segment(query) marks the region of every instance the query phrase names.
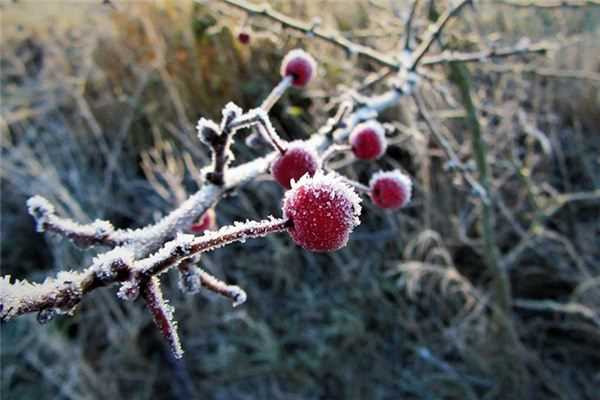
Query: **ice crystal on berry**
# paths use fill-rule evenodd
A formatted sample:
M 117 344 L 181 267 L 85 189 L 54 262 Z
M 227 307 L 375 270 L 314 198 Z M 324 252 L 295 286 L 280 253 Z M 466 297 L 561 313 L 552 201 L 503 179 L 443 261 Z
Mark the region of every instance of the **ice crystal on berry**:
M 374 174 L 370 181 L 370 194 L 374 203 L 380 207 L 388 209 L 396 209 L 404 207 L 410 201 L 412 193 L 412 184 L 410 178 L 398 170 L 391 171 L 381 171 Z
M 358 218 L 361 212 L 360 199 L 353 189 L 335 175 L 318 172 L 314 177 L 304 176 L 297 182 L 292 183 L 292 189 L 286 193 L 283 204 L 284 217 L 290 219 L 292 226 L 288 231 L 295 242 L 299 245 L 308 250 L 320 252 L 337 250 L 345 246 L 351 232 L 360 222 Z

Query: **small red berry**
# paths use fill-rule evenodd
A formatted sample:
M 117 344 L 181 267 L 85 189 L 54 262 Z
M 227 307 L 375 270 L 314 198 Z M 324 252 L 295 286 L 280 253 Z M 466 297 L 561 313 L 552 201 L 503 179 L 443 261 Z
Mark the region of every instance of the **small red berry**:
M 316 63 L 311 55 L 300 49 L 293 49 L 283 59 L 280 72 L 283 77 L 291 76 L 293 79 L 292 84 L 297 87 L 302 87 L 307 85 L 309 81 L 313 78 L 316 72 Z
M 208 230 L 213 230 L 216 226 L 216 215 L 214 209 L 211 208 L 206 211 L 199 219 L 198 221 L 190 226 L 190 231 L 197 234 L 201 233 Z
M 370 181 L 370 194 L 372 199 L 375 204 L 382 208 L 391 209 L 396 209 L 404 207 L 411 200 L 412 184 L 410 178 L 398 170 L 384 172 L 381 171 L 373 175 Z
M 249 32 L 247 31 L 240 31 L 237 36 L 238 40 L 240 43 L 245 45 L 249 44 L 251 37 Z
M 385 136 L 385 130 L 381 124 L 375 120 L 371 120 L 357 125 L 352 132 L 349 139 L 354 155 L 358 158 L 364 160 L 373 160 L 382 156 L 386 152 L 387 142 Z
M 287 189 L 291 189 L 291 179 L 297 181 L 306 174 L 311 176 L 315 174 L 319 166 L 317 154 L 310 148 L 306 146 L 300 141 L 296 141 L 288 144 L 287 148 L 284 153 L 279 156 L 273 163 L 271 167 L 271 171 L 273 176 L 277 182 Z
M 307 250 L 318 252 L 335 251 L 345 246 L 352 231 L 360 222 L 358 218 L 361 212 L 360 199 L 353 189 L 333 174 L 324 175 L 319 171 L 314 177 L 304 176 L 292 185 L 292 189 L 286 192 L 283 204 L 283 215 L 289 219 L 292 226 L 288 230 L 289 234 L 296 243 Z

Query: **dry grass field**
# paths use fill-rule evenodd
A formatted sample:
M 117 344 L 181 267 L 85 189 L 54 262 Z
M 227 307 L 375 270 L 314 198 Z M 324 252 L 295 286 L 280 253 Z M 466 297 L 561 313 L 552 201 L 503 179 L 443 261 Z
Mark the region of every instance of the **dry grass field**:
M 364 200 L 360 225 L 342 251 L 310 254 L 282 234 L 231 245 L 202 256 L 206 270 L 245 289 L 248 302 L 234 309 L 230 301 L 207 291 L 191 297 L 179 291 L 175 273 L 163 276 L 165 293 L 174 308 L 186 357 L 174 360 L 142 303 L 118 300 L 115 288 L 102 288 L 87 295 L 73 316 L 58 316 L 42 326 L 34 314 L 1 322 L 0 399 L 34 399 L 599 399 L 600 373 L 600 7 L 518 7 L 507 1 L 482 1 L 453 19 L 433 47 L 436 55 L 442 46 L 459 51 L 542 42 L 554 45 L 549 53 L 487 59 L 467 65 L 472 97 L 487 150 L 485 161 L 489 167 L 493 240 L 500 267 L 510 280 L 510 310 L 499 315 L 495 276 L 487 264 L 483 203 L 460 172 L 448 167 L 448 157 L 409 95 L 378 118 L 393 128 L 386 156 L 372 164 L 346 157 L 335 160 L 336 170 L 364 183 L 375 169 L 401 168 L 414 178 L 414 200 L 401 212 L 387 212 Z M 105 218 L 119 228 L 138 227 L 157 221 L 198 189 L 201 168 L 211 160 L 209 150 L 198 141 L 194 128 L 200 116 L 218 118 L 225 103 L 233 101 L 245 110 L 259 105 L 279 79 L 279 65 L 287 50 L 301 46 L 319 61 L 318 78 L 305 90 L 292 89 L 275 105 L 270 117 L 284 139 L 306 139 L 328 121 L 344 92 L 356 90 L 384 67 L 314 37 L 283 29 L 273 20 L 246 14 L 217 0 L 54 1 L 0 1 L 1 145 L 1 274 L 38 282 L 65 269 L 84 269 L 95 255 L 55 236 L 38 233 L 25 205 L 28 197 L 39 194 L 53 202 L 59 214 L 84 222 Z M 401 53 L 406 35 L 406 22 L 412 1 L 278 0 L 271 7 L 294 18 L 339 31 L 347 39 L 391 55 Z M 471 175 L 478 176 L 469 116 L 456 74 L 462 66 L 441 64 L 427 69 L 418 91 L 432 122 Z M 279 214 L 283 190 L 265 174 L 219 202 L 216 208 L 218 225 Z M 412 27 L 419 38 L 428 29 L 430 15 L 448 8 L 447 0 L 419 2 Z M 233 145 L 237 165 L 266 152 L 247 146 L 242 138 Z M 385 91 L 390 80 L 383 80 L 360 92 L 367 97 Z M 236 38 L 240 28 L 252 32 L 247 46 Z

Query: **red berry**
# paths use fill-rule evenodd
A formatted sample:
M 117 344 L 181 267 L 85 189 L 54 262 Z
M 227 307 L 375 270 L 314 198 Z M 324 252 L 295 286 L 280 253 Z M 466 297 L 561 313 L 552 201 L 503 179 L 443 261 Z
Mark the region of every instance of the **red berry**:
M 364 160 L 372 160 L 380 157 L 386 152 L 387 142 L 385 136 L 385 130 L 379 122 L 373 120 L 359 124 L 354 128 L 349 138 L 353 153 L 358 158 Z
M 297 87 L 303 87 L 314 77 L 316 70 L 316 63 L 311 55 L 300 49 L 293 49 L 283 59 L 280 72 L 283 77 L 291 76 L 293 79 L 292 84 Z
M 412 184 L 410 178 L 398 170 L 385 172 L 381 171 L 373 175 L 370 182 L 370 194 L 372 199 L 375 204 L 382 208 L 391 209 L 396 209 L 404 207 L 411 200 Z
M 251 38 L 250 33 L 247 31 L 240 31 L 238 34 L 238 40 L 240 43 L 245 45 L 249 43 Z
M 324 175 L 319 171 L 314 177 L 304 176 L 299 181 L 294 183 L 292 189 L 286 192 L 283 204 L 283 212 L 285 217 L 289 219 L 292 225 L 288 231 L 294 241 L 305 249 L 318 252 L 335 251 L 345 246 L 354 227 L 360 223 L 359 217 L 361 210 L 360 199 L 353 189 L 344 183 L 333 174 Z
M 307 147 L 300 141 L 296 141 L 290 143 L 287 147 L 286 151 L 277 158 L 273 163 L 271 167 L 271 171 L 273 176 L 277 182 L 287 189 L 291 189 L 291 179 L 297 181 L 306 174 L 311 176 L 315 174 L 319 166 L 317 154 L 311 149 Z
M 190 226 L 190 231 L 197 234 L 201 233 L 205 231 L 214 229 L 216 226 L 216 215 L 214 209 L 210 208 L 200 218 L 198 221 Z

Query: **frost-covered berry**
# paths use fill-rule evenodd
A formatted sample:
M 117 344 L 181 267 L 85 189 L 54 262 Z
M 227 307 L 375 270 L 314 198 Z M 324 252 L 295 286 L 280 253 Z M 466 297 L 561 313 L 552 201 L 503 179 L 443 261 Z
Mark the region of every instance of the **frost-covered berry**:
M 210 208 L 200 218 L 198 221 L 190 226 L 190 231 L 197 234 L 201 233 L 207 230 L 213 230 L 216 226 L 216 215 L 214 209 Z
M 292 189 L 286 192 L 283 203 L 283 209 L 284 217 L 290 220 L 291 226 L 288 230 L 293 240 L 299 245 L 308 250 L 317 252 L 334 251 L 345 246 L 354 227 L 360 223 L 359 217 L 361 210 L 360 199 L 353 189 L 333 174 L 325 175 L 320 171 L 314 177 L 304 176 L 292 185 Z
M 251 37 L 249 32 L 244 30 L 243 30 L 239 32 L 237 36 L 238 40 L 241 44 L 247 45 L 250 41 Z
M 271 172 L 275 180 L 285 188 L 290 189 L 292 179 L 297 181 L 306 174 L 313 176 L 319 167 L 318 157 L 314 150 L 308 147 L 300 141 L 295 141 L 288 144 L 284 153 L 279 155 L 277 159 L 271 164 Z
M 391 209 L 396 209 L 404 207 L 411 200 L 412 186 L 410 178 L 398 170 L 394 170 L 385 172 L 381 171 L 374 174 L 369 183 L 370 189 L 370 194 L 372 199 L 375 204 L 382 208 Z
M 357 125 L 353 130 L 349 138 L 350 143 L 353 152 L 356 157 L 363 160 L 372 160 L 380 157 L 386 152 L 387 142 L 385 136 L 385 130 L 381 124 L 375 120 L 371 120 Z
M 283 77 L 291 76 L 293 79 L 292 84 L 297 87 L 302 87 L 308 84 L 309 81 L 315 76 L 317 64 L 311 55 L 300 49 L 293 49 L 283 59 L 280 72 Z

